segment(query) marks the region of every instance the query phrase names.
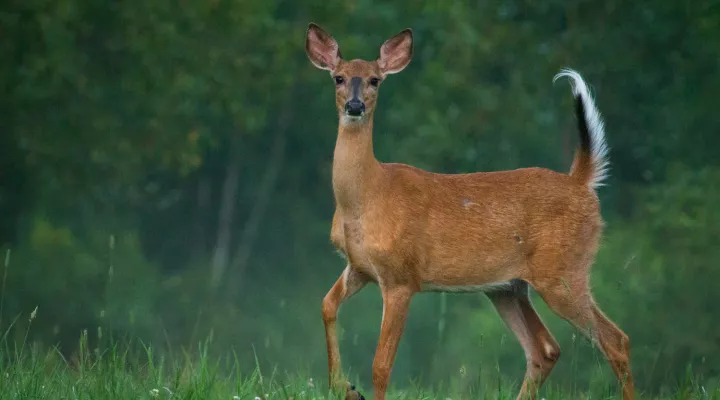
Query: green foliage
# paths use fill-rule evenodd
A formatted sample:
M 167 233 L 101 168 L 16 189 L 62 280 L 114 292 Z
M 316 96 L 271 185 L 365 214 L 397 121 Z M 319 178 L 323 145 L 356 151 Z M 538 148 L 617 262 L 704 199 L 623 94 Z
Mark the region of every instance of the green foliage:
M 69 345 L 79 332 L 108 320 L 113 321 L 107 327 L 122 333 L 148 331 L 153 317 L 155 268 L 141 257 L 137 237 L 130 232 L 117 237 L 104 235 L 96 231 L 87 236 L 78 237 L 70 229 L 54 225 L 47 220 L 37 217 L 32 221 L 26 244 L 6 253 L 5 285 L 10 295 L 4 291 L 4 322 L 17 317 L 22 327 L 25 315 L 36 307 L 43 316 L 36 331 L 42 333 L 37 339 L 52 343 Z

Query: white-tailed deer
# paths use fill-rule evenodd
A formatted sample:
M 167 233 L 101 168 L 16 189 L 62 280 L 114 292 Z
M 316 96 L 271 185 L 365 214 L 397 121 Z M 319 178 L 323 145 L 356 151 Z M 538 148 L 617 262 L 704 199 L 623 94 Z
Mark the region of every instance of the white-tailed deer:
M 603 225 L 595 189 L 606 176 L 607 159 L 602 120 L 584 81 L 576 71 L 563 70 L 554 78 L 567 77 L 572 84 L 580 141 L 569 175 L 541 168 L 461 174 L 436 174 L 403 164 L 377 162 L 373 152 L 373 119 L 379 87 L 385 78 L 404 69 L 411 62 L 413 36 L 408 28 L 384 42 L 376 61 L 343 60 L 336 40 L 312 22 L 307 31 L 306 52 L 314 66 L 331 72 L 335 87 L 339 126 L 333 161 L 332 180 L 336 209 L 332 224 L 331 241 L 348 258 L 345 270 L 323 300 L 322 311 L 326 332 L 330 383 L 334 388 L 343 383 L 336 329 L 339 305 L 372 281 L 380 286 L 383 299 L 383 317 L 372 370 L 375 399 L 385 399 L 390 374 L 413 294 L 424 291 L 485 292 L 526 353 L 527 370 L 518 398 L 533 398 L 559 358 L 560 348 L 533 308 L 527 291 L 531 284 L 549 307 L 599 345 L 620 382 L 624 400 L 635 398 L 631 372 L 628 336 L 603 314 L 594 301 L 589 286 L 589 272 L 596 254 Z

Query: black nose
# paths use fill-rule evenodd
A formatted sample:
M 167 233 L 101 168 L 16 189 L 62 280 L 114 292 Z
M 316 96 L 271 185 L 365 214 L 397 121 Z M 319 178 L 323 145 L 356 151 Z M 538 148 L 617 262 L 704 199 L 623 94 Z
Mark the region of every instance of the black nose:
M 354 116 L 358 116 L 362 115 L 365 111 L 365 104 L 361 101 L 357 99 L 352 99 L 345 104 L 345 110 L 348 115 Z

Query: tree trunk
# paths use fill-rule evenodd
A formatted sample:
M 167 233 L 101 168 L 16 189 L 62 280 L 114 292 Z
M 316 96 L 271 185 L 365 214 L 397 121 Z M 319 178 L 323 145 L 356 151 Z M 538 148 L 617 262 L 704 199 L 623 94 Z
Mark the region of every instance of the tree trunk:
M 209 178 L 206 176 L 201 176 L 198 181 L 197 186 L 197 202 L 195 212 L 193 251 L 193 258 L 197 260 L 206 255 L 207 247 L 206 225 L 206 221 L 210 207 L 211 195 L 211 187 Z
M 268 163 L 257 191 L 257 197 L 239 239 L 236 253 L 232 263 L 232 270 L 237 271 L 238 281 L 241 281 L 258 231 L 276 182 L 284 161 L 285 141 L 285 137 L 283 133 L 279 133 L 275 138 Z
M 221 194 L 217 236 L 217 240 L 211 264 L 211 277 L 210 284 L 212 288 L 217 288 L 227 268 L 229 260 L 230 244 L 232 240 L 232 223 L 234 215 L 237 198 L 241 165 L 240 160 L 239 140 L 235 139 L 233 142 L 227 168 L 225 179 L 223 183 Z

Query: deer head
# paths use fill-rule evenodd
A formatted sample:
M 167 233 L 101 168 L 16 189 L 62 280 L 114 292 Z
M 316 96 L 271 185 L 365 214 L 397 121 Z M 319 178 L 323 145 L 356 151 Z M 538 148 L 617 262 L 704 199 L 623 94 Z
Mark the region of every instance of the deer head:
M 307 31 L 306 44 L 306 52 L 310 60 L 317 68 L 329 71 L 334 81 L 336 96 L 336 105 L 341 123 L 363 123 L 372 119 L 380 86 L 382 82 L 388 75 L 400 72 L 408 65 L 412 58 L 413 40 L 411 29 L 406 29 L 385 41 L 381 47 L 379 57 L 373 61 L 356 59 L 348 61 L 342 59 L 341 51 L 336 40 L 316 24 L 310 23 Z

